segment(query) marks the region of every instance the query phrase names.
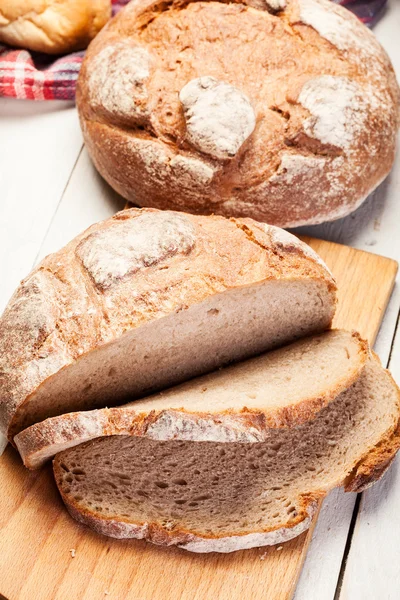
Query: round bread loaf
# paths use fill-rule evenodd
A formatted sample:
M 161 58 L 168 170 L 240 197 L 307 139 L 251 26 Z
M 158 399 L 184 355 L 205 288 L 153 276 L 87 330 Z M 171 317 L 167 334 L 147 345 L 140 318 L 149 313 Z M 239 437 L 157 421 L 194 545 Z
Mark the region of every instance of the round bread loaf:
M 393 161 L 398 120 L 398 87 L 391 63 L 372 33 L 347 10 L 326 0 L 244 0 L 239 2 L 162 0 L 133 0 L 101 33 L 90 47 L 79 78 L 77 101 L 85 140 L 96 167 L 113 188 L 136 205 L 182 210 L 194 213 L 246 216 L 281 226 L 296 226 L 340 218 L 354 210 L 389 172 Z
M 85 48 L 105 24 L 111 16 L 111 0 L 1 0 L 0 5 L 0 41 L 10 45 L 51 54 L 57 54 Z
M 19 430 L 48 417 L 73 411 L 119 404 L 259 353 L 315 332 L 323 331 L 331 325 L 336 305 L 336 285 L 325 264 L 311 248 L 283 230 L 247 219 L 225 219 L 219 216 L 205 217 L 167 211 L 128 209 L 103 222 L 94 225 L 59 251 L 45 258 L 18 287 L 0 319 L 0 431 L 12 438 Z

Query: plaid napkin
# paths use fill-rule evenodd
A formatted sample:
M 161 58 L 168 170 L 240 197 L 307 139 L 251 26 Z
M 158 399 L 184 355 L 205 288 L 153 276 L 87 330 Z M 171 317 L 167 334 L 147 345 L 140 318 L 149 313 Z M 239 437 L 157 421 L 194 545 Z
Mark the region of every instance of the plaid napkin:
M 74 100 L 76 83 L 84 52 L 77 52 L 60 58 L 54 61 L 54 57 L 50 57 L 36 53 L 31 53 L 25 50 L 12 50 L 0 44 L 0 96 L 22 99 L 39 100 Z M 375 21 L 380 14 L 387 0 L 332 0 L 352 10 L 365 24 L 370 25 Z M 130 0 L 112 0 L 113 16 Z

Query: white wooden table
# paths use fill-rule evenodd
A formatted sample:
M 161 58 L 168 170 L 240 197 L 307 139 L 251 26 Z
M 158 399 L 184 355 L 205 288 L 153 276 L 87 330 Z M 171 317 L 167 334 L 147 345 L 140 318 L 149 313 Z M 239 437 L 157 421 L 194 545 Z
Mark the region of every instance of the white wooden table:
M 47 254 L 58 249 L 83 229 L 123 208 L 125 202 L 107 186 L 96 173 L 83 146 L 76 110 L 70 103 L 32 103 L 0 99 L 0 262 L 1 268 L 0 313 L 5 306 L 14 289 L 35 263 Z M 294 600 L 400 600 L 400 458 L 381 482 L 360 496 L 335 491 L 325 500 Z M 314 227 L 302 228 L 301 232 L 390 257 L 400 262 L 400 155 L 398 155 L 392 174 L 355 214 L 336 222 Z M 400 383 L 400 334 L 397 329 L 400 306 L 400 292 L 396 285 L 375 349 Z M 375 33 L 390 55 L 400 80 L 400 0 L 390 0 L 388 10 L 375 29 Z

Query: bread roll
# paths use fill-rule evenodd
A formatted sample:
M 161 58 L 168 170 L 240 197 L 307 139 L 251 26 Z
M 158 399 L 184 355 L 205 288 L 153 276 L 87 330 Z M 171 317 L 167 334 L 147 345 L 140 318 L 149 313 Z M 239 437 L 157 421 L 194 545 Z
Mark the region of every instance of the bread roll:
M 89 43 L 106 23 L 111 16 L 111 0 L 0 0 L 0 41 L 13 46 L 50 54 L 59 54 L 86 48 Z
M 394 156 L 399 92 L 391 63 L 372 33 L 351 12 L 326 0 L 246 0 L 235 2 L 133 0 L 94 41 L 84 62 L 78 85 L 77 102 L 85 140 L 96 167 L 113 188 L 134 204 L 206 214 L 247 217 L 285 227 L 311 224 L 342 217 L 354 210 L 390 171 Z
M 239 360 L 303 336 L 329 327 L 335 310 L 336 290 L 334 280 L 324 264 L 308 246 L 284 231 L 249 220 L 232 220 L 163 211 L 130 209 L 93 226 L 58 252 L 47 257 L 19 286 L 0 320 L 0 430 L 12 439 L 18 431 L 47 417 L 72 411 L 114 405 L 214 369 L 233 360 Z

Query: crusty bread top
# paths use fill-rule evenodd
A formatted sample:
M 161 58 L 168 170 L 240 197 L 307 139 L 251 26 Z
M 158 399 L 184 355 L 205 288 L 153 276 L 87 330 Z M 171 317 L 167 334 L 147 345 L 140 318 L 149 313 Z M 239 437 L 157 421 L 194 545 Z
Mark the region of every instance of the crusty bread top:
M 85 48 L 106 23 L 111 15 L 111 0 L 2 0 L 0 14 L 0 41 L 15 46 L 51 54 L 56 54 Z
M 129 209 L 91 227 L 60 251 L 47 257 L 21 284 L 10 301 L 0 321 L 0 429 L 6 432 L 19 406 L 49 377 L 88 352 L 115 339 L 131 329 L 189 307 L 223 291 L 254 285 L 268 280 L 301 281 L 318 280 L 329 290 L 331 302 L 326 308 L 328 318 L 334 314 L 336 284 L 323 262 L 308 246 L 284 231 L 246 219 L 228 220 L 221 217 L 201 217 L 165 211 Z
M 240 442 L 251 443 L 264 441 L 271 435 L 271 429 L 297 426 L 313 418 L 321 409 L 354 383 L 360 376 L 370 355 L 368 345 L 357 334 L 341 330 L 332 330 L 306 338 L 279 349 L 194 379 L 144 399 L 135 401 L 122 407 L 67 413 L 35 424 L 17 434 L 14 441 L 27 468 L 37 468 L 58 452 L 103 435 L 137 435 L 159 440 L 177 439 L 195 441 Z
M 290 0 L 284 2 L 253 0 L 233 1 L 132 0 L 91 44 L 80 74 L 77 93 L 77 104 L 89 150 L 102 175 L 125 197 L 143 206 L 250 217 L 287 227 L 337 218 L 353 210 L 389 172 L 393 159 L 398 120 L 399 92 L 391 62 L 373 34 L 349 11 L 328 0 Z

